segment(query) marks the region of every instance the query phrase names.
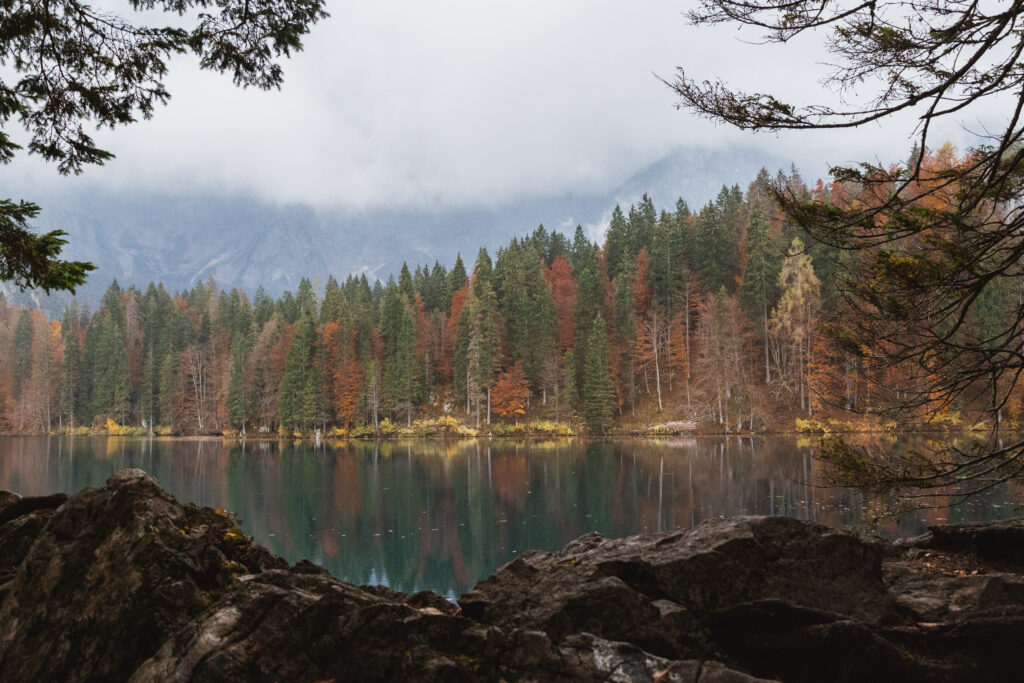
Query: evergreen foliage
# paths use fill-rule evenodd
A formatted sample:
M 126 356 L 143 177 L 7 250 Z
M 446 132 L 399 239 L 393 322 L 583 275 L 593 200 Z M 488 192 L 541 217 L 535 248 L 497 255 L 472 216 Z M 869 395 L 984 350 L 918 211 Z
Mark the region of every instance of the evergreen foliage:
M 215 4 L 200 0 L 158 0 L 130 3 L 140 23 L 135 24 L 105 7 L 97 8 L 78 0 L 55 0 L 51 2 L 28 2 L 6 9 L 0 59 L 7 66 L 0 94 L 0 163 L 10 163 L 21 146 L 6 132 L 12 120 L 18 121 L 28 134 L 27 151 L 55 163 L 62 174 L 81 173 L 85 165 L 106 163 L 115 155 L 97 146 L 85 128 L 90 124 L 113 129 L 152 116 L 156 105 L 167 103 L 170 95 L 164 83 L 170 58 L 184 52 L 198 56 L 200 68 L 230 73 L 236 85 L 267 89 L 281 87 L 282 71 L 278 59 L 302 48 L 301 38 L 313 24 L 327 16 L 321 0 L 221 0 Z M 0 200 L 0 281 L 12 281 L 19 287 L 74 290 L 94 268 L 90 263 L 59 259 L 66 233 L 57 230 L 37 235 L 27 224 L 40 210 L 31 202 Z M 173 25 L 162 26 L 150 23 L 160 10 L 176 15 Z
M 275 299 L 259 288 L 251 299 L 238 289 L 223 291 L 211 280 L 172 295 L 156 284 L 141 290 L 112 283 L 96 312 L 72 304 L 57 323 L 47 323 L 40 313 L 0 305 L 0 354 L 12 361 L 0 368 L 0 424 L 15 430 L 46 430 L 53 424 L 88 426 L 99 418 L 176 433 L 215 433 L 227 430 L 275 434 L 371 426 L 405 424 L 447 408 L 484 427 L 490 418 L 515 419 L 521 402 L 526 413 L 567 421 L 577 409 L 593 431 L 602 432 L 640 420 L 711 419 L 719 430 L 763 428 L 771 413 L 808 415 L 832 404 L 867 410 L 886 396 L 851 372 L 860 363 L 857 351 L 829 345 L 819 324 L 848 313 L 827 299 L 815 251 L 794 240 L 780 214 L 765 206 L 756 179 L 748 202 L 734 185 L 694 217 L 680 200 L 673 211 L 656 212 L 649 198 L 618 213 L 620 224 L 601 249 L 578 228 L 572 240 L 541 227 L 490 254 L 481 248 L 470 278 L 458 258 L 453 267 L 407 264 L 394 280 L 370 282 L 364 275 L 328 279 L 322 287 L 308 278 Z M 993 286 L 983 291 L 971 316 L 983 334 L 997 334 L 1017 291 Z M 618 240 L 619 264 L 609 270 L 609 247 Z M 1024 400 L 1007 407 L 1007 416 L 1024 414 Z M 837 184 L 826 194 L 841 198 L 847 189 Z M 702 262 L 704 251 L 715 251 L 723 258 Z M 724 234 L 729 248 L 713 247 Z
M 605 433 L 611 427 L 615 403 L 615 393 L 611 375 L 608 338 L 602 317 L 598 315 L 593 321 L 588 341 L 585 368 L 584 399 L 584 418 L 589 428 L 596 433 Z

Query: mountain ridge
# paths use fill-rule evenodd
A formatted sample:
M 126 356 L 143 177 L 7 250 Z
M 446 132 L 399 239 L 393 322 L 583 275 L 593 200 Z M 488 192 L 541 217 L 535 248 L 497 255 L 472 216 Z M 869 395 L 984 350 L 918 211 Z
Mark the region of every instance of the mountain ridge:
M 440 262 L 449 268 L 459 252 L 471 260 L 480 246 L 494 250 L 515 236 L 529 233 L 539 224 L 571 235 L 577 224 L 585 226 L 590 238 L 600 240 L 614 205 L 628 206 L 647 192 L 658 207 L 672 209 L 680 196 L 694 209 L 714 197 L 722 185 L 746 187 L 760 168 L 788 167 L 789 163 L 752 148 L 712 149 L 680 147 L 638 171 L 612 190 L 521 198 L 498 205 L 432 209 L 378 209 L 362 211 L 274 203 L 240 195 L 185 195 L 151 192 L 125 193 L 93 188 L 59 191 L 22 191 L 44 208 L 37 227 L 46 230 L 58 228 L 69 233 L 66 258 L 92 261 L 98 268 L 77 294 L 81 301 L 94 305 L 114 278 L 124 285 L 146 286 L 150 281 L 160 281 L 170 290 L 185 289 L 212 276 L 222 288 L 240 287 L 251 293 L 260 285 L 273 295 L 296 287 L 301 277 L 320 278 L 365 274 L 372 280 L 396 274 L 404 261 L 410 264 Z M 71 297 L 66 293 L 47 296 L 39 292 L 19 292 L 8 283 L 0 283 L 0 291 L 13 303 L 29 303 L 57 313 Z

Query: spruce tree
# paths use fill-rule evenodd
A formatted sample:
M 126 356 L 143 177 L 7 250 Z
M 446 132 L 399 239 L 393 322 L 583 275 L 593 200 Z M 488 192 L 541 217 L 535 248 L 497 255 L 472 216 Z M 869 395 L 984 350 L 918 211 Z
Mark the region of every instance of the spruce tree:
M 429 298 L 424 296 L 426 308 L 429 312 L 443 312 L 447 310 L 450 305 L 449 275 L 445 269 L 439 262 L 436 261 L 430 273 L 428 281 L 429 290 Z
M 306 431 L 325 427 L 329 416 L 329 409 L 325 391 L 325 379 L 315 362 L 308 372 L 302 394 L 301 413 L 301 424 Z
M 760 328 L 765 349 L 764 361 L 766 381 L 771 382 L 771 374 L 768 353 L 769 332 L 768 328 L 769 312 L 774 306 L 778 296 L 778 284 L 781 265 L 780 251 L 768 233 L 768 219 L 759 206 L 755 206 L 752 211 L 747 236 L 747 260 L 739 292 L 740 300 L 743 310 L 752 321 L 760 321 Z
M 62 369 L 60 389 L 60 408 L 62 419 L 67 421 L 69 429 L 75 427 L 78 402 L 79 377 L 81 370 L 81 347 L 79 338 L 78 313 L 77 304 L 73 301 L 71 305 L 65 312 L 62 322 L 62 333 L 64 344 L 64 360 Z
M 489 390 L 494 381 L 498 369 L 500 352 L 498 334 L 495 324 L 495 318 L 498 312 L 496 298 L 489 282 L 484 281 L 470 303 L 470 325 L 468 351 L 469 374 L 473 385 L 471 389 L 477 398 L 477 420 L 479 424 L 482 395 Z
M 629 260 L 630 242 L 629 227 L 620 206 L 616 205 L 613 210 L 606 237 L 605 248 L 605 259 L 609 277 L 614 278 L 627 264 Z
M 697 216 L 696 223 L 695 263 L 702 280 L 711 291 L 715 291 L 724 286 L 728 289 L 733 285 L 732 278 L 735 273 L 735 249 L 733 236 L 730 232 L 718 207 L 709 202 Z
M 263 287 L 259 286 L 256 291 L 253 301 L 253 314 L 255 323 L 261 329 L 265 326 L 272 316 L 275 308 L 273 299 L 267 295 Z
M 159 421 L 161 425 L 174 429 L 178 428 L 181 409 L 181 399 L 183 392 L 180 352 L 173 348 L 168 348 L 160 360 L 159 373 Z
M 589 428 L 596 433 L 604 433 L 611 426 L 615 403 L 615 394 L 610 365 L 608 339 L 603 320 L 599 314 L 593 322 L 588 340 L 585 367 L 584 400 L 584 417 Z
M 341 320 L 342 309 L 344 305 L 343 295 L 336 279 L 332 274 L 329 278 L 325 287 L 324 298 L 321 309 L 320 321 L 323 323 L 331 321 L 337 322 Z
M 399 291 L 407 300 L 412 301 L 415 293 L 415 288 L 411 274 L 407 263 L 403 262 L 400 270 L 398 284 Z
M 308 314 L 314 316 L 318 315 L 315 293 L 311 282 L 308 277 L 301 277 L 295 296 L 295 305 L 299 316 Z
M 303 394 L 312 360 L 312 351 L 315 338 L 315 322 L 311 313 L 307 313 L 297 323 L 292 337 L 280 385 L 279 414 L 280 428 L 290 432 L 302 423 Z
M 14 333 L 13 386 L 13 396 L 18 400 L 21 396 L 23 387 L 29 376 L 31 369 L 33 333 L 31 314 L 29 308 L 24 308 L 19 316 Z
M 245 375 L 249 354 L 252 347 L 253 340 L 250 334 L 238 336 L 232 343 L 232 362 L 230 370 L 226 403 L 229 423 L 244 434 L 246 430 L 246 424 L 249 420 L 248 407 L 249 401 L 245 391 L 246 385 L 246 379 Z
M 455 263 L 448 275 L 448 293 L 446 307 L 451 306 L 451 294 L 465 286 L 468 279 L 465 267 L 461 258 L 461 254 L 457 254 Z
M 481 295 L 482 289 L 485 284 L 492 288 L 492 296 L 494 286 L 492 282 L 493 264 L 486 248 L 481 247 L 478 253 L 473 272 L 473 287 L 475 295 L 479 298 Z

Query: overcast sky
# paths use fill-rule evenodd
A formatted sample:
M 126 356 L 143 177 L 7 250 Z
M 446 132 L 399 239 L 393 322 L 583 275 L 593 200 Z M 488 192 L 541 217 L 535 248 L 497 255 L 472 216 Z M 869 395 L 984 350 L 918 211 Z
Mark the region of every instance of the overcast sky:
M 131 188 L 250 193 L 267 200 L 360 208 L 453 206 L 506 203 L 520 197 L 610 188 L 680 145 L 750 145 L 796 161 L 808 177 L 821 173 L 826 165 L 878 155 L 887 160 L 902 158 L 910 145 L 906 122 L 888 122 L 863 131 L 780 136 L 740 133 L 674 109 L 675 97 L 653 74 L 670 78 L 678 64 L 697 77 L 721 77 L 741 87 L 779 93 L 798 102 L 820 100 L 823 52 L 815 37 L 784 46 L 750 45 L 758 34 L 688 26 L 683 14 L 692 0 L 490 0 L 486 2 L 463 0 L 333 0 L 327 4 L 331 16 L 307 36 L 306 50 L 285 64 L 285 85 L 280 92 L 240 91 L 223 75 L 199 72 L 192 58 L 175 59 L 168 82 L 173 101 L 151 120 L 96 137 L 118 157 L 105 168 L 88 168 L 82 179 L 60 179 L 54 167 L 21 158 L 0 174 L 7 185 L 92 183 L 129 192 Z

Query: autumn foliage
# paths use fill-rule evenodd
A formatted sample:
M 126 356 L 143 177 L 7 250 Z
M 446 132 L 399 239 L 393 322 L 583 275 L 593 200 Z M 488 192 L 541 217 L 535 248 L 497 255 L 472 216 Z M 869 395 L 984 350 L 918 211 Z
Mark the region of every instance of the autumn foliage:
M 219 288 L 212 280 L 172 295 L 156 284 L 144 290 L 113 284 L 94 311 L 73 303 L 58 320 L 0 301 L 0 429 L 21 433 L 76 429 L 110 418 L 118 424 L 177 433 L 216 433 L 230 430 L 288 435 L 320 429 L 369 430 L 439 415 L 484 427 L 490 418 L 516 420 L 523 416 L 591 423 L 593 429 L 686 419 L 720 430 L 756 430 L 800 416 L 843 408 L 868 412 L 893 393 L 904 391 L 914 377 L 870 362 L 887 349 L 844 345 L 825 333 L 832 320 L 856 320 L 837 292 L 840 253 L 807 242 L 770 202 L 769 185 L 783 186 L 816 202 L 847 205 L 876 201 L 869 190 L 849 185 L 819 183 L 809 190 L 796 172 L 773 177 L 763 170 L 744 192 L 734 185 L 694 213 L 681 199 L 671 211 L 656 211 L 650 197 L 614 214 L 603 245 L 592 242 L 580 227 L 571 238 L 542 228 L 499 249 L 494 259 L 482 248 L 468 274 L 460 257 L 450 272 L 443 265 L 404 267 L 397 278 L 372 283 L 364 276 L 329 280 L 320 291 L 305 277 L 296 291 L 278 297 Z M 1001 312 L 1011 307 L 1018 293 L 993 289 L 986 292 L 969 318 L 978 330 L 999 330 Z M 922 183 L 939 182 L 944 170 L 959 163 L 951 149 L 925 154 Z M 1008 387 L 1007 415 L 1024 415 L 1021 391 Z M 926 210 L 935 210 L 943 195 L 932 192 Z

